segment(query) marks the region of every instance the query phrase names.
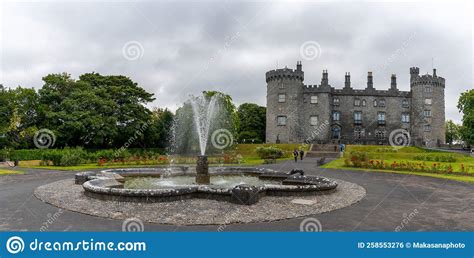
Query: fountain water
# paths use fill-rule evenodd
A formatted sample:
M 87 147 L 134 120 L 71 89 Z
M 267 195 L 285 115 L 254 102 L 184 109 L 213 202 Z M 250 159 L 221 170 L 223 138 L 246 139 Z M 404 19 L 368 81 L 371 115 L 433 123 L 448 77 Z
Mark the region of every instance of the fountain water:
M 184 155 L 198 153 L 195 176 L 189 174 L 188 167 L 171 166 L 167 168 L 114 169 L 100 172 L 84 172 L 76 175 L 76 183 L 83 184 L 86 195 L 93 197 L 127 201 L 168 201 L 181 200 L 187 198 L 201 198 L 223 200 L 239 204 L 251 205 L 257 202 L 260 197 L 267 195 L 299 195 L 319 193 L 329 193 L 335 190 L 337 183 L 322 177 L 306 176 L 302 173 L 285 173 L 263 168 L 239 167 L 209 167 L 208 158 L 206 154 L 222 148 L 216 146 L 214 133 L 224 129 L 230 129 L 231 123 L 230 114 L 226 112 L 225 103 L 222 95 L 217 93 L 212 96 L 205 95 L 192 98 L 176 111 L 175 122 L 173 130 L 173 145 L 169 152 Z M 212 146 L 208 146 L 209 139 L 213 137 Z M 213 132 L 211 137 L 209 132 Z
M 193 112 L 193 116 L 197 134 L 198 134 L 200 153 L 201 155 L 198 156 L 196 167 L 196 184 L 210 184 L 210 177 L 208 169 L 208 160 L 206 154 L 205 156 L 209 135 L 209 131 L 211 123 L 216 113 L 218 105 L 217 106 L 218 95 L 214 95 L 209 99 L 204 96 L 196 97 L 190 100 Z

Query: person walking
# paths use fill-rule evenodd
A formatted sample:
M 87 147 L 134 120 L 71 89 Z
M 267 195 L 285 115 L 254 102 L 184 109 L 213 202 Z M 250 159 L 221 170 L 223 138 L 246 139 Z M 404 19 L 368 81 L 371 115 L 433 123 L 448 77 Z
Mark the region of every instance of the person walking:
M 300 159 L 303 160 L 304 156 L 304 151 L 302 148 L 299 153 L 300 155 Z
M 298 153 L 299 155 L 297 148 L 296 150 L 295 148 L 293 153 L 295 162 L 297 162 L 298 158 Z

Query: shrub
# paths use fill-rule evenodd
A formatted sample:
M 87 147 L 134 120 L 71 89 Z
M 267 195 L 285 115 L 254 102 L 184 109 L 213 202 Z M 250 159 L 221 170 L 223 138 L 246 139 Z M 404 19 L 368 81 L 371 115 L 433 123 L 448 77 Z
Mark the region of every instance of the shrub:
M 358 167 L 366 166 L 366 164 L 368 161 L 368 153 L 363 151 L 352 151 L 350 154 L 350 161 L 352 162 L 353 166 Z
M 76 148 L 54 149 L 43 152 L 42 158 L 41 159 L 43 164 L 49 164 L 50 161 L 53 166 L 69 166 L 78 165 L 84 162 L 84 160 L 88 157 L 88 153 L 82 149 L 82 148 L 78 147 Z
M 457 160 L 455 156 L 451 154 L 426 154 L 424 155 L 417 155 L 413 158 L 416 160 L 430 161 L 441 162 L 456 162 L 456 160 Z
M 256 148 L 256 151 L 258 155 L 261 159 L 275 159 L 283 157 L 284 154 L 282 150 L 278 148 L 270 146 L 271 147 L 260 147 Z

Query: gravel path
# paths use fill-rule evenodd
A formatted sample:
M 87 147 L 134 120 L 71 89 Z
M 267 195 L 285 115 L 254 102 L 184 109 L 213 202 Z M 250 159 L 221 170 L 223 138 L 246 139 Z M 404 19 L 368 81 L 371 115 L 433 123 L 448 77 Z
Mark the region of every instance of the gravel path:
M 299 217 L 327 212 L 349 206 L 361 200 L 366 194 L 365 189 L 358 185 L 337 179 L 338 186 L 336 192 L 330 194 L 299 197 L 280 197 L 268 196 L 264 197 L 256 204 L 250 206 L 233 204 L 228 202 L 202 199 L 192 199 L 180 201 L 156 203 L 145 203 L 119 202 L 99 200 L 85 196 L 82 186 L 74 184 L 73 179 L 66 179 L 38 187 L 35 191 L 35 196 L 45 202 L 60 208 L 95 216 L 122 220 L 134 217 L 147 222 L 177 225 L 220 225 L 236 223 L 244 223 L 267 222 Z M 303 200 L 311 203 L 309 204 L 292 203 L 295 199 L 300 202 Z

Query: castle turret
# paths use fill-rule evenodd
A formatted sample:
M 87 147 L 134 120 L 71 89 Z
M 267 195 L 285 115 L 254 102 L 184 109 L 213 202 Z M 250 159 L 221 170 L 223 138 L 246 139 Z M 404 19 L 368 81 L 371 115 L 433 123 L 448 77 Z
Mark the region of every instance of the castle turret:
M 323 70 L 321 82 L 321 86 L 327 86 L 329 85 L 328 78 L 328 72 L 327 70 Z
M 397 86 L 396 75 L 394 74 L 392 74 L 391 79 L 391 90 L 397 90 Z
M 417 67 L 411 67 L 410 70 L 410 82 L 414 80 L 413 79 L 419 76 L 419 68 Z
M 373 89 L 373 79 L 372 72 L 370 71 L 368 72 L 367 81 L 367 89 Z
M 351 88 L 350 73 L 347 72 L 345 76 L 345 88 Z
M 297 62 L 296 68 L 295 70 L 287 68 L 273 70 L 266 72 L 267 92 L 267 112 L 266 117 L 267 129 L 266 133 L 267 137 L 266 141 L 270 143 L 274 143 L 278 141 L 283 142 L 302 142 L 301 125 L 300 127 L 298 117 L 300 106 L 299 97 L 302 95 L 304 75 L 301 62 Z
M 412 144 L 419 146 L 424 146 L 433 147 L 445 143 L 445 130 L 444 126 L 445 122 L 445 98 L 444 100 L 445 79 L 441 77 L 437 76 L 435 68 L 432 75 L 427 74 L 420 76 L 419 73 L 419 68 L 413 66 L 410 70 L 410 86 L 412 99 L 410 117 L 411 134 Z

